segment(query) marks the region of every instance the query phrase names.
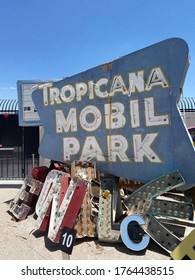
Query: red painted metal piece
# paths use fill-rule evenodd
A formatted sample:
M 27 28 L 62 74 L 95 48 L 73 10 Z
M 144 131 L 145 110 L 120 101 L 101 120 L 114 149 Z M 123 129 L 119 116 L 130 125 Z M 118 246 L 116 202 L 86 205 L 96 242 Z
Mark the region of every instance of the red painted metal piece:
M 58 231 L 55 237 L 52 241 L 55 242 L 59 242 L 61 235 L 63 227 L 67 226 L 65 227 L 73 228 L 76 218 L 78 214 L 84 198 L 86 193 L 87 188 L 87 184 L 85 181 L 81 180 L 80 179 L 77 183 L 77 185 L 73 195 L 69 204 L 66 212 L 60 225 L 58 225 Z
M 71 178 L 70 174 L 67 174 L 63 176 L 62 179 L 60 194 L 59 206 L 59 208 L 63 200 L 69 185 Z
M 39 228 L 41 230 L 45 232 L 48 232 L 49 226 L 50 217 L 52 204 L 52 199 L 51 201 L 45 215 Z
M 34 167 L 32 170 L 32 176 L 36 179 L 41 182 L 44 182 L 46 177 L 49 172 L 50 171 L 48 167 L 44 166 L 39 166 L 41 167 Z

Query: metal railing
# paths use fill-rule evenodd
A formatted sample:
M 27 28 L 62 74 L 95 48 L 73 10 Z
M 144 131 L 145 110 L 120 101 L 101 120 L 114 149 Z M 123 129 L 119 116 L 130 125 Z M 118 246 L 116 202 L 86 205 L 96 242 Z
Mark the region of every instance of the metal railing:
M 22 179 L 31 174 L 33 167 L 39 165 L 39 160 L 34 154 L 27 156 L 25 156 L 23 152 L 22 147 L 14 147 L 12 148 L 0 148 L 0 179 Z

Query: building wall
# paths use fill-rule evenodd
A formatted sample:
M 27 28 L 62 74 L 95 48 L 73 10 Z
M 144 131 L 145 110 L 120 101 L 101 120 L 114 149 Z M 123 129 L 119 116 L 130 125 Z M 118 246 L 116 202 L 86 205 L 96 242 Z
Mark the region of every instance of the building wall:
M 185 112 L 183 113 L 182 114 L 183 118 L 185 123 L 187 127 L 195 126 L 195 112 Z

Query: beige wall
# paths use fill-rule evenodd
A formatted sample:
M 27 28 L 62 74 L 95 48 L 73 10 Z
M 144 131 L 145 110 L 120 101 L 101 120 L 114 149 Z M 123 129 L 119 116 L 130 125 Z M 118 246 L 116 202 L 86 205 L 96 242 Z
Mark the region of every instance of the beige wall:
M 183 112 L 185 113 L 181 113 L 185 123 L 187 127 L 194 126 L 195 126 L 195 112 Z

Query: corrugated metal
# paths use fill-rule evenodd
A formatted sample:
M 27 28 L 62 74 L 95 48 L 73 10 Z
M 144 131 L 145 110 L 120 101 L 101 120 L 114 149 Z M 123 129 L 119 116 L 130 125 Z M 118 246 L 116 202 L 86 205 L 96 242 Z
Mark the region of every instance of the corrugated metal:
M 178 106 L 181 112 L 195 112 L 195 98 L 193 97 L 187 97 L 183 99 L 180 99 Z
M 8 113 L 11 114 L 18 114 L 18 101 L 14 99 L 0 99 L 0 114 Z

